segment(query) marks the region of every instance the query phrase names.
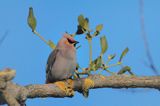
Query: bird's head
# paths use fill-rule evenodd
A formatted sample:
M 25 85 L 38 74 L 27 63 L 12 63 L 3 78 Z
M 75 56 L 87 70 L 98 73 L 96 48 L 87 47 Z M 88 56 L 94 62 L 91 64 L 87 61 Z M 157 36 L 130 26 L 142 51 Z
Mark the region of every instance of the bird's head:
M 78 41 L 74 40 L 74 38 L 69 35 L 65 33 L 62 38 L 59 42 L 59 46 L 63 47 L 61 48 L 66 48 L 75 49 L 76 44 L 79 43 Z

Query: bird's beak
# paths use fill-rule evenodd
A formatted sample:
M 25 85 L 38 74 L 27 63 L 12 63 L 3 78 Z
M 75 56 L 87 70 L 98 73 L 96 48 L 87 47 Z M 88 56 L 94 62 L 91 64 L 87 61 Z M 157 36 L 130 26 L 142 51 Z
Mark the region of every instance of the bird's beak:
M 76 44 L 80 43 L 78 41 L 74 41 L 73 45 L 76 46 Z

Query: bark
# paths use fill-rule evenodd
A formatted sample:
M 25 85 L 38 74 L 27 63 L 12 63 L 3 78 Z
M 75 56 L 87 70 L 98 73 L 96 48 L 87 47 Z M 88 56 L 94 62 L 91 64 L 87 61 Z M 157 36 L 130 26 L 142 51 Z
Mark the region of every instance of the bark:
M 5 70 L 0 72 L 0 104 L 7 104 L 10 106 L 18 106 L 24 104 L 27 99 L 29 98 L 54 97 L 59 98 L 70 97 L 74 96 L 74 91 L 80 91 L 92 89 L 103 88 L 118 88 L 116 89 L 125 88 L 151 88 L 158 89 L 159 91 L 160 85 L 160 76 L 136 76 L 120 75 L 108 76 L 96 75 L 92 75 L 86 78 L 82 78 L 73 80 L 67 79 L 69 80 L 54 82 L 56 83 L 44 84 L 38 84 L 30 85 L 32 84 L 25 86 L 21 86 L 12 82 L 11 80 L 13 79 L 15 75 L 15 71 L 11 70 L 12 69 L 7 69 L 7 71 Z

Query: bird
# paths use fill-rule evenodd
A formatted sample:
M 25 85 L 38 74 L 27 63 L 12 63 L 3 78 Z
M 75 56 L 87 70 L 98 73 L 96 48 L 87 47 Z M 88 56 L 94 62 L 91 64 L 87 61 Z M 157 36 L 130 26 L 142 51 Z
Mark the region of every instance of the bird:
M 46 85 L 48 83 L 53 83 L 57 81 L 61 81 L 64 80 L 69 79 L 71 78 L 73 74 L 76 69 L 77 62 L 76 61 L 76 49 L 75 47 L 77 43 L 79 43 L 78 41 L 74 40 L 74 38 L 69 35 L 70 34 L 65 33 L 58 43 L 56 47 L 50 54 L 48 58 L 46 69 L 46 83 L 45 81 Z

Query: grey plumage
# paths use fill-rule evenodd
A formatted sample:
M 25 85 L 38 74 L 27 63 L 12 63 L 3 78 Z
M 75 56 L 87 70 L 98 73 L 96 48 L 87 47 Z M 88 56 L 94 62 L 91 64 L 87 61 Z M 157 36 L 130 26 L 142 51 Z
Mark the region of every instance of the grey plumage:
M 57 81 L 64 80 L 70 78 L 74 72 L 76 68 L 76 50 L 74 46 L 77 42 L 78 41 L 76 41 L 70 36 L 66 34 L 65 34 L 59 42 L 56 47 L 51 53 L 49 56 L 47 63 L 46 72 L 46 83 L 51 83 Z

